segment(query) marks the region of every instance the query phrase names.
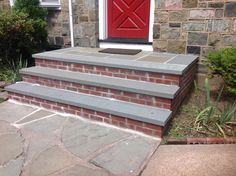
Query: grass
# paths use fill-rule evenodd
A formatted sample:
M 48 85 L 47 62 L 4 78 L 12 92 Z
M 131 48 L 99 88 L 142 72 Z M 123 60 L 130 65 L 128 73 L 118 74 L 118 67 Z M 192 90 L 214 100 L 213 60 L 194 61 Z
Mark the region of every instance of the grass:
M 197 137 L 215 137 L 232 136 L 236 136 L 236 125 L 226 126 L 230 128 L 225 129 L 225 133 L 224 135 L 220 132 L 220 128 L 218 129 L 210 123 L 205 124 L 207 125 L 202 125 L 200 129 L 196 129 L 196 120 L 199 115 L 206 107 L 206 98 L 211 100 L 212 104 L 217 104 L 222 111 L 222 115 L 224 113 L 224 109 L 230 106 L 232 106 L 235 100 L 235 97 L 230 96 L 226 94 L 223 91 L 221 100 L 219 101 L 217 100 L 220 90 L 212 92 L 211 91 L 211 96 L 210 98 L 208 94 L 207 96 L 205 90 L 197 89 L 192 89 L 190 94 L 189 95 L 185 100 L 181 108 L 176 116 L 172 121 L 165 135 L 164 134 L 164 138 L 170 138 L 168 137 L 174 138 Z M 212 130 L 214 129 L 215 131 Z

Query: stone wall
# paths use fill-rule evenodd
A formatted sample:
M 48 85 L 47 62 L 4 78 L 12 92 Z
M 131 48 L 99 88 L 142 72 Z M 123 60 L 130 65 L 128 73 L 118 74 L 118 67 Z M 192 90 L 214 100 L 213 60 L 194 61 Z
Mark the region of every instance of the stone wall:
M 73 13 L 74 27 L 74 31 L 75 45 L 83 47 L 97 47 L 98 45 L 98 0 L 73 0 Z M 49 40 L 51 45 L 57 45 L 65 47 L 70 46 L 70 34 L 69 15 L 68 0 L 61 0 L 61 10 L 49 10 L 48 24 Z
M 0 0 L 0 11 L 4 9 L 11 7 L 10 6 L 9 0 Z
M 154 40 L 153 44 L 154 50 L 159 51 L 164 51 L 176 53 L 187 53 L 200 54 L 202 59 L 210 50 L 218 48 L 236 46 L 236 0 L 156 0 L 155 18 L 154 31 Z

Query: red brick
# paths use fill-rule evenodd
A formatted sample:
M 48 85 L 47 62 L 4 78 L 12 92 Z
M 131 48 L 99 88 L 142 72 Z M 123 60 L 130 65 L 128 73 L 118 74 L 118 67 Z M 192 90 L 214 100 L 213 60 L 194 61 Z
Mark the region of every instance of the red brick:
M 109 116 L 111 117 L 112 121 L 125 122 L 127 120 L 123 117 L 116 116 L 114 115 Z
M 163 130 L 163 127 L 156 125 L 148 123 L 144 123 L 144 127 L 147 128 L 159 131 Z
M 88 109 L 82 109 L 82 112 L 85 113 L 91 114 L 95 114 L 95 111 Z
M 144 133 L 149 135 L 153 135 L 153 130 L 146 128 L 138 126 L 137 125 L 136 130 Z
M 127 119 L 127 124 L 130 124 L 138 126 L 143 127 L 143 122 L 135 120 L 129 119 Z

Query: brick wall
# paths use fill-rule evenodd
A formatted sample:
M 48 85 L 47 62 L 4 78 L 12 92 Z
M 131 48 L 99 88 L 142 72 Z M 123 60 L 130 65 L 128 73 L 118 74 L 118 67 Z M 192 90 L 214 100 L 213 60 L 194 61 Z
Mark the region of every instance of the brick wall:
M 200 54 L 203 59 L 211 50 L 219 48 L 226 47 L 236 46 L 236 0 L 156 0 L 155 18 L 154 31 L 154 39 L 153 46 L 156 51 L 161 51 L 177 53 L 187 53 Z

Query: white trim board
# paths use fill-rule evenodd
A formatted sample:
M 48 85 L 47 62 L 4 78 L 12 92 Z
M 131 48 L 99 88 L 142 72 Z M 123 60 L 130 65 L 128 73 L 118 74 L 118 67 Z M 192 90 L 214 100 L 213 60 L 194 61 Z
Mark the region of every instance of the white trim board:
M 119 43 L 115 43 L 103 42 L 99 42 L 99 47 L 102 48 L 112 48 L 125 49 L 123 48 L 128 49 L 140 49 L 144 51 L 153 51 L 153 49 L 152 45 L 135 44 L 131 44 Z
M 99 40 L 103 40 L 107 39 L 107 35 L 108 31 L 107 26 L 107 0 L 99 0 Z M 150 12 L 149 29 L 149 35 L 148 42 L 153 42 L 153 30 L 154 18 L 155 4 L 155 0 L 150 0 L 151 7 L 150 8 Z

